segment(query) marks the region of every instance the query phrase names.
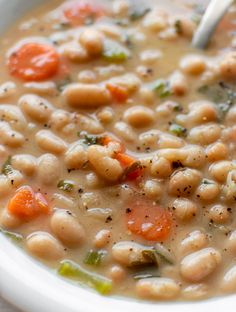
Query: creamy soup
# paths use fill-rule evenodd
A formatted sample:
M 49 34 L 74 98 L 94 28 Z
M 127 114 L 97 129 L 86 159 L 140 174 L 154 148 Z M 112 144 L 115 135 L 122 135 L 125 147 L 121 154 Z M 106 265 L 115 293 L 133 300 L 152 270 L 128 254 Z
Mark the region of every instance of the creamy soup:
M 0 158 L 2 169 L 0 177 L 1 231 L 62 277 L 92 288 L 103 294 L 114 294 L 154 300 L 185 300 L 200 299 L 236 291 L 236 218 L 235 214 L 236 186 L 236 105 L 236 7 L 232 7 L 220 24 L 206 51 L 193 50 L 191 40 L 205 10 L 208 1 L 189 0 L 155 1 L 118 0 L 110 1 L 75 0 L 62 2 L 51 0 L 49 5 L 44 6 L 27 15 L 1 38 L 0 117 Z

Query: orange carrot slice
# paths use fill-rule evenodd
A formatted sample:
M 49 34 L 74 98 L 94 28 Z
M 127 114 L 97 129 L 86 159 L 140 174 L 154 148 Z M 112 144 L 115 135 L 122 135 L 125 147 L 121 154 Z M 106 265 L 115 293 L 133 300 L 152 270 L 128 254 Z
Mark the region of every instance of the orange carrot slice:
M 173 222 L 172 219 L 172 214 L 168 210 L 164 209 L 157 205 L 153 205 L 153 203 L 148 201 L 140 200 L 133 203 L 126 209 L 127 223 L 128 228 L 132 233 L 140 236 L 147 240 L 154 241 L 163 241 L 167 239 L 170 234 Z
M 81 25 L 86 23 L 86 21 L 91 20 L 95 20 L 104 15 L 105 15 L 105 12 L 103 8 L 97 4 L 91 1 L 83 0 L 78 0 L 74 1 L 67 2 L 64 8 L 64 15 L 68 22 L 75 26 Z
M 141 166 L 138 161 L 134 158 L 126 154 L 122 153 L 118 153 L 115 158 L 119 161 L 121 165 L 125 170 L 124 174 L 124 178 L 127 180 L 135 180 L 141 176 L 143 172 L 143 170 Z
M 51 46 L 46 44 L 36 43 L 27 43 L 22 45 L 19 49 L 11 54 L 8 61 L 8 65 L 11 75 L 23 80 L 28 81 L 40 81 L 45 80 L 50 78 L 56 74 L 58 70 L 60 61 L 59 56 L 55 49 Z
M 125 152 L 125 148 L 124 144 L 123 144 L 119 141 L 111 137 L 107 136 L 105 136 L 102 140 L 102 145 L 104 146 L 108 146 L 110 142 L 111 143 L 118 143 L 120 147 L 119 148 L 118 153 L 122 153 Z
M 128 100 L 129 93 L 128 95 L 128 90 L 124 87 L 110 83 L 109 83 L 107 84 L 106 85 L 107 89 L 108 89 L 112 96 L 116 101 L 121 103 L 126 102 L 127 98 Z
M 11 199 L 8 204 L 7 208 L 9 212 L 10 213 L 20 218 L 25 220 L 29 220 L 34 218 L 42 214 L 46 214 L 49 213 L 49 207 L 47 202 L 43 195 L 40 193 L 35 194 L 33 190 L 30 186 L 23 186 L 17 190 L 15 194 Z

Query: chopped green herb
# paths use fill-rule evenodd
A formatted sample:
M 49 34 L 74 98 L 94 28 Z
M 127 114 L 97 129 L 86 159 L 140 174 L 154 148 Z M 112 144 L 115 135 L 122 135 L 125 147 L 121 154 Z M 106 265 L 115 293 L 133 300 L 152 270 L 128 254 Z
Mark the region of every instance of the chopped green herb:
M 70 192 L 73 191 L 74 185 L 75 184 L 71 181 L 66 180 L 62 180 L 58 182 L 57 187 L 61 190 L 66 192 Z
M 211 180 L 207 179 L 203 179 L 202 182 L 202 184 L 208 185 L 213 184 L 215 183 Z
M 129 20 L 125 18 L 121 18 L 123 19 L 115 19 L 114 21 L 116 25 L 123 26 L 125 27 L 128 26 L 129 22 Z
M 52 26 L 53 30 L 63 30 L 67 29 L 71 27 L 71 24 L 67 22 L 61 22 L 57 24 L 55 24 Z
M 220 119 L 224 118 L 225 114 L 227 113 L 231 106 L 235 104 L 236 102 L 236 89 L 234 86 L 224 83 L 222 81 L 212 85 L 204 85 L 199 88 L 198 91 L 203 94 L 208 98 L 213 101 L 214 101 L 217 106 L 219 113 L 219 115 Z
M 85 145 L 86 146 L 97 145 L 101 145 L 102 143 L 103 137 L 101 136 L 91 135 L 85 134 L 83 140 L 82 138 L 81 143 Z
M 181 105 L 177 103 L 173 106 L 173 111 L 177 112 L 181 112 L 183 109 Z
M 155 251 L 157 255 L 162 259 L 160 260 L 163 260 L 168 263 L 172 265 L 173 263 L 174 265 L 174 260 L 172 255 L 171 255 L 170 251 L 165 248 L 162 244 L 158 243 L 155 246 Z
M 155 250 L 149 249 L 145 250 L 142 251 L 142 256 L 151 264 L 157 264 L 157 260 L 155 252 Z
M 11 161 L 12 159 L 10 155 L 5 162 L 2 167 L 2 174 L 7 175 L 13 172 L 13 168 L 11 164 Z
M 110 40 L 106 39 L 108 40 L 105 40 L 103 55 L 104 59 L 110 62 L 122 62 L 127 60 L 127 59 L 130 55 L 129 50 L 120 44 L 115 41 Z
M 152 87 L 152 90 L 156 92 L 160 98 L 164 98 L 170 96 L 172 94 L 169 83 L 168 81 L 161 79 L 160 79 L 155 82 L 154 83 Z
M 72 80 L 70 76 L 66 76 L 68 77 L 63 78 L 65 79 L 59 80 L 56 82 L 57 89 L 60 93 L 61 92 L 65 89 L 66 86 L 72 82 Z
M 182 34 L 183 30 L 182 29 L 182 25 L 180 20 L 176 20 L 174 24 L 175 29 L 177 34 Z
M 105 253 L 104 251 L 100 251 L 90 250 L 87 254 L 84 260 L 84 263 L 89 265 L 93 265 L 97 266 L 101 264 L 102 260 L 103 256 L 104 258 Z
M 65 261 L 62 261 L 58 270 L 58 274 L 62 276 L 70 279 L 77 280 L 83 283 L 99 292 L 99 293 L 104 295 L 107 294 L 111 291 L 112 287 L 112 281 L 109 279 L 97 274 L 88 271 L 83 268 L 78 264 L 72 261 L 68 260 L 63 260 Z
M 22 235 L 21 235 L 17 233 L 12 232 L 1 229 L 0 228 L 0 232 L 5 235 L 5 236 L 9 238 L 13 241 L 17 243 L 20 243 L 24 240 L 23 239 Z
M 182 125 L 175 124 L 171 124 L 170 128 L 169 129 L 170 132 L 178 136 L 179 137 L 185 137 L 187 133 L 187 129 L 181 126 Z
M 135 21 L 143 17 L 149 12 L 150 12 L 151 9 L 146 7 L 135 5 L 131 7 L 129 15 L 131 21 Z
M 141 252 L 141 256 L 139 260 L 133 261 L 130 266 L 131 267 L 133 268 L 138 267 L 148 266 L 153 265 L 158 266 L 158 264 L 156 254 L 154 249 L 150 248 L 146 247 L 148 248 L 142 250 Z

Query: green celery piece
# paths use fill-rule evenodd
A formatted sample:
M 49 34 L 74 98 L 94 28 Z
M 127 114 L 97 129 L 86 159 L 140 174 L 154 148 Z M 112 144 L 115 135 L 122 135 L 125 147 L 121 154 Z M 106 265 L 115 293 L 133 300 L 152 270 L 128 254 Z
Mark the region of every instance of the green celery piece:
M 126 61 L 130 54 L 127 48 L 126 48 L 120 44 L 114 41 L 110 40 L 106 39 L 108 40 L 105 40 L 103 55 L 104 59 L 110 62 L 122 62 Z
M 70 181 L 66 180 L 62 180 L 58 182 L 57 187 L 61 190 L 65 191 L 66 192 L 71 192 L 73 190 L 74 186 L 74 184 Z
M 180 125 L 176 124 L 172 124 L 169 129 L 170 132 L 178 136 L 179 137 L 185 137 L 186 135 L 187 129 L 183 127 Z
M 158 95 L 160 98 L 164 98 L 169 96 L 172 95 L 168 81 L 167 81 L 163 79 L 160 79 L 154 82 L 152 87 L 153 91 L 155 91 Z
M 0 233 L 4 234 L 6 237 L 10 238 L 13 242 L 20 243 L 23 241 L 23 236 L 17 233 L 12 232 L 1 229 L 0 228 Z
M 9 156 L 2 166 L 2 174 L 7 175 L 13 172 L 13 168 L 11 164 L 11 156 Z
M 152 10 L 150 8 L 136 5 L 132 7 L 131 8 L 131 13 L 130 11 L 129 16 L 131 21 L 135 21 L 143 17 L 149 12 Z
M 70 260 L 65 260 L 63 261 L 62 261 L 58 270 L 58 274 L 62 276 L 70 279 L 77 280 L 96 290 L 98 292 L 103 295 L 108 294 L 112 289 L 112 281 L 109 279 L 95 273 L 90 272 L 81 267 L 80 265 Z
M 133 276 L 133 279 L 136 280 L 151 278 L 156 277 L 160 277 L 160 275 L 156 274 L 155 275 L 151 273 L 139 273 L 141 274 L 137 274 Z
M 155 248 L 155 252 L 157 256 L 159 256 L 160 259 L 171 265 L 175 264 L 174 263 L 174 259 L 169 250 L 161 244 L 159 243 L 157 243 L 155 247 L 153 248 Z
M 84 263 L 89 265 L 93 265 L 97 266 L 101 264 L 102 259 L 104 255 L 104 252 L 102 251 L 90 250 L 87 254 L 84 260 Z

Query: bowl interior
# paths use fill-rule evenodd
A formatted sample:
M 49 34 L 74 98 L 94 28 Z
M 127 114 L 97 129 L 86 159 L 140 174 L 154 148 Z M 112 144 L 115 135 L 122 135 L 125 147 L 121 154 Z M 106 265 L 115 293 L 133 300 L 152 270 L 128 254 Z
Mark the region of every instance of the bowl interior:
M 235 311 L 234 305 L 236 301 L 236 296 L 212 299 L 205 301 L 192 303 L 188 302 L 155 303 L 136 301 L 132 299 L 112 297 L 103 297 L 93 292 L 59 278 L 27 255 L 2 235 L 0 233 L 0 244 L 1 248 L 0 257 L 0 290 L 2 295 L 9 301 L 24 311 L 35 312 L 93 312 L 98 311 L 107 312 L 130 311 L 141 312 L 145 311 L 152 312 L 160 311 L 165 312 L 195 312 L 199 311 L 203 312 L 211 309 L 215 311 L 226 308 L 228 312 Z M 5 29 L 18 18 L 35 6 L 47 1 L 48 0 L 0 0 L 1 13 L 0 26 L 0 31 L 3 35 Z

